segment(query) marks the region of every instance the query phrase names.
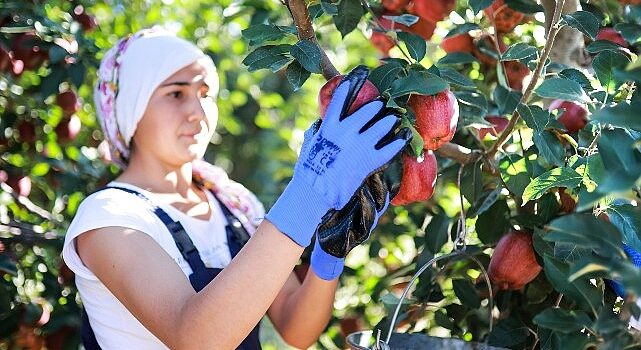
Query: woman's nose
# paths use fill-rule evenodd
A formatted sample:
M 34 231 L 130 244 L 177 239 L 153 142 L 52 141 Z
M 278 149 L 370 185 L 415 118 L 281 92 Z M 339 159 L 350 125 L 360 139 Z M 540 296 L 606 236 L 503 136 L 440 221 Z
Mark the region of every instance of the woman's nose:
M 206 115 L 203 104 L 204 100 L 198 97 L 195 97 L 190 104 L 189 122 L 190 121 L 196 121 L 200 120 L 205 119 Z

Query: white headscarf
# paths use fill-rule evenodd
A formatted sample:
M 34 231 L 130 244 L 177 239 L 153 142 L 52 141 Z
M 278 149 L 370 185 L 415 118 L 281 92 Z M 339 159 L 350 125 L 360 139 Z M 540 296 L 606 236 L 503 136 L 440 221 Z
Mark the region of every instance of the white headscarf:
M 211 59 L 193 44 L 159 27 L 145 29 L 121 40 L 105 54 L 98 72 L 98 80 L 94 93 L 94 100 L 99 118 L 106 138 L 109 143 L 113 161 L 121 167 L 125 167 L 128 161 L 130 143 L 137 126 L 145 111 L 150 98 L 157 87 L 170 76 L 179 70 L 198 60 L 208 72 L 209 92 L 214 95 L 218 93 L 218 80 L 215 67 Z

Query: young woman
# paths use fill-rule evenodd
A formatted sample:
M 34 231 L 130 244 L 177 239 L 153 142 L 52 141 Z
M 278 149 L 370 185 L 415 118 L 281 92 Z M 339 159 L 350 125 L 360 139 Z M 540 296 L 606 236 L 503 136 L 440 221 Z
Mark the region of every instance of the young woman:
M 343 208 L 369 174 L 382 167 L 406 145 L 411 135 L 406 129 L 398 130 L 398 117 L 384 113 L 382 100 L 371 101 L 349 116 L 346 111 L 367 75 L 352 73 L 336 89 L 324 120 L 309 129 L 291 181 L 267 215 L 253 194 L 227 177 L 224 171 L 201 160 L 217 123 L 216 95 L 219 83 L 212 60 L 192 44 L 160 29 L 147 29 L 121 40 L 103 58 L 95 91 L 96 110 L 112 152 L 112 159 L 124 169 L 116 180 L 84 200 L 68 230 L 63 251 L 64 260 L 76 274 L 76 282 L 85 310 L 82 333 L 83 341 L 87 349 L 259 349 L 258 323 L 266 312 L 283 339 L 295 347 L 306 348 L 316 341 L 330 318 L 338 276 L 342 269 L 342 259 L 328 253 L 317 238 L 313 253 L 311 271 L 301 285 L 291 271 L 327 212 Z M 344 240 L 348 237 L 331 237 L 332 244 Z

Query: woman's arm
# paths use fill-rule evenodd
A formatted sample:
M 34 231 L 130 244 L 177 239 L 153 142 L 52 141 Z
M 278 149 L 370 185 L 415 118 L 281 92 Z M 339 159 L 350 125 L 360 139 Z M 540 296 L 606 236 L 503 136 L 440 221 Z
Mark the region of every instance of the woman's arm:
M 332 313 L 335 294 L 338 284 L 338 279 L 327 281 L 319 278 L 310 268 L 302 284 L 298 280 L 293 272 L 269 309 L 268 314 L 277 331 L 288 344 L 297 348 L 306 349 L 315 343 L 326 327 Z
M 185 275 L 169 255 L 148 235 L 135 230 L 118 227 L 108 227 L 86 232 L 77 238 L 77 250 L 83 262 L 141 323 L 171 349 L 200 349 L 204 348 L 233 349 L 238 346 L 265 313 L 281 289 L 304 249 L 287 237 L 265 219 L 252 238 L 226 268 L 206 287 L 199 294 L 194 291 Z

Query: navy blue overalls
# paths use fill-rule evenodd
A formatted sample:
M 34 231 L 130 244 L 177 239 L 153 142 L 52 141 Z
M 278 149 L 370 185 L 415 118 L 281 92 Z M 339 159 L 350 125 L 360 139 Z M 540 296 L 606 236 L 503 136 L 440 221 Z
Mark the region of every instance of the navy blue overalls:
M 222 271 L 222 269 L 216 268 L 207 268 L 204 264 L 196 248 L 182 225 L 179 221 L 173 221 L 166 212 L 154 204 L 145 196 L 137 191 L 126 188 L 113 186 L 101 188 L 99 191 L 110 188 L 117 189 L 136 195 L 149 203 L 154 212 L 166 226 L 171 233 L 174 240 L 183 258 L 187 261 L 193 272 L 189 277 L 189 281 L 196 292 L 200 291 Z M 233 259 L 250 237 L 240 222 L 222 202 L 218 199 L 216 195 L 212 192 L 221 207 L 227 221 L 226 231 L 229 250 Z M 101 350 L 90 325 L 87 313 L 83 308 L 82 317 L 81 336 L 84 347 L 88 350 Z M 259 331 L 260 323 L 256 326 L 243 341 L 236 350 L 260 350 L 261 346 L 259 340 Z

